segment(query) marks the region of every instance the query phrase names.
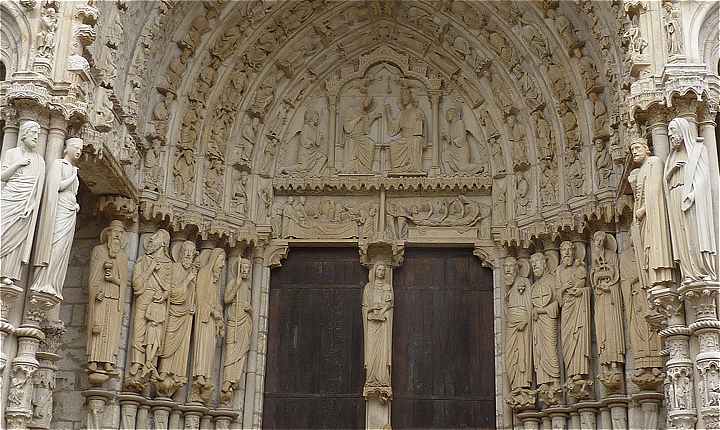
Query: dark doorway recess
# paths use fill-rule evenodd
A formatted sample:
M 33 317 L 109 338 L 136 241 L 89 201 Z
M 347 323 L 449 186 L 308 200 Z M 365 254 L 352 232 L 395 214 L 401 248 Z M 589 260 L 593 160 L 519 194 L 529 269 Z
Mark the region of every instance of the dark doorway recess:
M 358 250 L 354 248 L 292 248 L 284 265 L 271 273 L 267 359 L 263 416 L 263 427 L 270 429 L 361 429 L 365 427 L 365 402 L 362 396 L 363 374 L 363 332 L 361 314 L 362 291 L 367 279 L 367 270 L 360 264 Z
M 393 376 L 392 429 L 453 429 L 462 428 L 495 429 L 495 382 L 492 273 L 490 269 L 481 267 L 479 260 L 467 249 L 410 249 L 406 250 L 403 264 L 394 271 L 395 304 L 393 342 Z

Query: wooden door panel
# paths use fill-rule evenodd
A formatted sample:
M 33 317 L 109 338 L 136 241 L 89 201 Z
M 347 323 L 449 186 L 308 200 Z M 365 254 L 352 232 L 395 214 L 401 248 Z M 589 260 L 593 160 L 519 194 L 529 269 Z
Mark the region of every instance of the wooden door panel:
M 367 272 L 362 266 L 356 249 L 342 248 L 325 249 L 309 248 L 293 248 L 283 266 L 271 272 L 267 361 L 263 418 L 263 428 L 344 429 L 364 427 L 365 409 L 362 395 L 363 373 L 361 304 L 363 287 L 367 279 Z
M 449 249 L 411 249 L 406 250 L 404 263 L 394 271 L 395 304 L 393 342 L 393 380 L 392 429 L 425 428 L 495 428 L 495 388 L 492 272 L 482 266 L 469 250 Z

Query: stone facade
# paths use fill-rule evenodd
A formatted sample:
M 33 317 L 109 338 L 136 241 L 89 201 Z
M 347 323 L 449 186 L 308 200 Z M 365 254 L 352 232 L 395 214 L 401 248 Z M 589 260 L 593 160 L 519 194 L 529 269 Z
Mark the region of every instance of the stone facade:
M 294 245 L 357 247 L 359 264 L 372 268 L 363 314 L 369 325 L 365 332 L 367 428 L 390 428 L 393 383 L 382 372 L 392 361 L 392 346 L 377 339 L 392 339 L 392 276 L 382 271 L 402 264 L 404 247 L 449 245 L 470 248 L 494 274 L 496 427 L 533 429 L 716 428 L 720 425 L 720 334 L 718 312 L 718 155 L 716 123 L 720 93 L 717 3 L 700 1 L 520 2 L 409 1 L 331 2 L 315 1 L 228 2 L 11 0 L 0 4 L 2 145 L 1 394 L 0 412 L 6 428 L 104 429 L 257 428 L 262 426 L 271 269 L 280 265 Z M 169 332 L 181 341 L 163 342 Z

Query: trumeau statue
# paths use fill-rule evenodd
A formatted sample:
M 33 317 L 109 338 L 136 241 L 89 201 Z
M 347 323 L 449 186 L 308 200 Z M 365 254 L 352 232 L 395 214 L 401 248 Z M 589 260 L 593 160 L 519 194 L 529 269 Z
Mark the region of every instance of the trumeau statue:
M 625 340 L 623 325 L 623 305 L 619 282 L 620 277 L 617 250 L 617 242 L 611 234 L 599 231 L 592 236 L 592 267 L 590 273 L 591 282 L 595 295 L 595 321 L 597 346 L 603 374 L 601 379 L 608 389 L 613 385 L 609 380 L 604 379 L 621 372 L 621 367 L 625 361 Z
M 82 139 L 76 138 L 67 139 L 64 153 L 64 157 L 55 161 L 49 172 L 45 186 L 43 202 L 43 213 L 39 220 L 38 234 L 35 242 L 45 245 L 37 248 L 32 265 L 39 266 L 30 290 L 54 295 L 58 300 L 62 300 L 62 290 L 69 261 L 75 230 L 76 219 L 79 208 L 76 196 L 79 188 L 78 169 L 75 165 L 82 154 L 83 143 Z
M 462 116 L 462 108 L 451 107 L 446 111 L 447 131 L 442 138 L 446 145 L 443 149 L 443 163 L 447 172 L 451 174 L 470 175 L 479 174 L 485 172 L 489 169 L 488 163 L 483 163 L 482 158 L 475 137 L 468 129 Z
M 326 144 L 325 137 L 322 133 L 320 126 L 320 117 L 318 111 L 311 109 L 307 109 L 304 114 L 302 129 L 296 132 L 291 139 L 288 146 L 289 152 L 286 156 L 286 166 L 282 169 L 283 173 L 316 176 L 320 176 L 324 171 L 327 165 Z
M 252 319 L 253 311 L 251 303 L 251 290 L 249 277 L 251 268 L 250 259 L 240 258 L 238 264 L 238 273 L 236 278 L 226 287 L 223 299 L 227 312 L 225 341 L 224 345 L 223 382 L 221 393 L 221 403 L 230 404 L 233 392 L 237 390 L 244 379 L 246 358 L 249 350 L 253 324 Z
M 557 269 L 558 294 L 561 310 L 561 342 L 568 390 L 577 399 L 586 398 L 590 394 L 589 389 L 592 383 L 588 378 L 590 374 L 591 342 L 591 333 L 590 310 L 591 292 L 587 282 L 587 273 L 584 261 L 584 247 L 576 245 L 569 241 L 563 241 L 560 247 L 561 262 Z
M 396 137 L 389 142 L 390 150 L 391 174 L 407 174 L 414 175 L 423 174 L 423 153 L 426 142 L 426 122 L 425 115 L 418 105 L 417 101 L 410 87 L 404 86 L 400 92 L 400 114 L 394 117 L 389 104 L 385 104 L 385 114 L 388 119 L 389 134 Z
M 633 142 L 630 147 L 634 163 L 641 166 L 630 172 L 628 179 L 634 194 L 634 203 L 633 222 L 631 228 L 631 234 L 637 263 L 639 267 L 641 276 L 641 282 L 644 288 L 648 288 L 653 285 L 672 282 L 674 265 L 670 240 L 670 227 L 667 214 L 667 208 L 665 192 L 663 185 L 663 163 L 660 158 L 651 155 L 646 142 L 641 139 Z
M 29 263 L 30 255 L 45 176 L 45 163 L 43 158 L 36 150 L 38 142 L 40 127 L 38 123 L 33 121 L 27 121 L 20 125 L 18 147 L 8 150 L 2 162 L 1 178 L 2 182 L 2 191 L 0 195 L 0 278 L 3 284 L 11 285 L 21 278 L 21 265 Z
M 221 247 L 208 250 L 204 250 L 200 256 L 202 264 L 197 276 L 196 293 L 196 308 L 194 328 L 194 339 L 192 377 L 192 393 L 191 400 L 206 403 L 210 400 L 214 390 L 213 378 L 216 360 L 217 338 L 223 336 L 223 314 L 219 300 L 219 282 L 225 267 L 225 252 Z
M 717 251 L 716 235 L 713 220 L 711 181 L 719 179 L 711 177 L 708 153 L 702 141 L 695 138 L 689 122 L 683 118 L 675 118 L 670 123 L 668 128 L 671 146 L 671 152 L 665 163 L 665 183 L 668 195 L 668 210 L 674 258 L 679 264 L 684 282 L 703 280 L 717 280 L 717 269 L 716 265 Z
M 383 263 L 378 263 L 370 268 L 369 280 L 364 289 L 362 307 L 363 322 L 365 335 L 364 340 L 365 359 L 364 366 L 366 371 L 363 395 L 367 398 L 378 398 L 384 401 L 388 400 L 392 397 L 391 386 L 392 329 L 393 319 L 394 295 L 392 285 L 392 276 L 391 269 Z
M 90 274 L 88 283 L 89 295 L 87 315 L 88 319 L 87 347 L 89 382 L 102 384 L 107 378 L 106 374 L 113 374 L 117 365 L 117 357 L 120 344 L 120 332 L 124 311 L 126 291 L 128 287 L 128 257 L 125 251 L 126 241 L 124 224 L 120 221 L 114 220 L 101 232 L 100 237 L 101 244 L 93 248 L 90 260 Z
M 529 390 L 532 384 L 532 319 L 531 315 L 532 307 L 530 296 L 531 292 L 530 282 L 527 277 L 529 273 L 528 261 L 520 262 L 514 257 L 507 257 L 504 262 L 505 301 L 506 313 L 505 322 L 506 326 L 505 343 L 505 367 L 510 388 L 513 397 L 512 405 L 521 407 L 521 402 L 515 399 L 522 394 L 523 389 Z M 521 267 L 524 273 L 517 273 Z M 530 403 L 534 405 L 534 395 Z
M 162 347 L 166 315 L 164 311 L 172 280 L 172 261 L 168 255 L 170 236 L 166 230 L 160 229 L 155 233 L 145 238 L 143 248 L 145 253 L 134 266 L 132 283 L 134 299 L 133 305 L 134 311 L 132 337 L 130 344 L 129 360 L 130 364 L 129 373 L 126 383 L 128 387 L 134 390 L 141 391 L 146 388 L 146 381 L 148 376 L 157 376 L 157 360 Z
M 530 296 L 532 308 L 531 312 L 532 342 L 533 346 L 532 353 L 539 395 L 546 405 L 556 405 L 560 400 L 560 366 L 557 353 L 558 337 L 557 321 L 560 315 L 560 311 L 555 290 L 555 276 L 547 270 L 546 256 L 539 252 L 531 255 L 531 264 L 535 280 L 531 287 Z
M 379 112 L 371 115 L 374 107 L 374 98 L 368 94 L 367 82 L 363 80 L 363 84 L 359 88 L 360 96 L 351 112 L 343 121 L 343 144 L 345 148 L 345 172 L 355 174 L 366 174 L 373 173 L 373 166 L 375 151 L 375 145 L 373 141 L 370 137 L 370 129 L 373 123 L 383 115 Z
M 183 385 L 187 382 L 187 369 L 195 301 L 195 283 L 198 274 L 197 253 L 194 241 L 184 241 L 173 245 L 172 254 L 173 259 L 170 288 L 168 292 L 167 307 L 167 317 L 163 347 L 159 359 L 159 374 L 157 386 L 159 394 L 165 397 L 171 397 Z

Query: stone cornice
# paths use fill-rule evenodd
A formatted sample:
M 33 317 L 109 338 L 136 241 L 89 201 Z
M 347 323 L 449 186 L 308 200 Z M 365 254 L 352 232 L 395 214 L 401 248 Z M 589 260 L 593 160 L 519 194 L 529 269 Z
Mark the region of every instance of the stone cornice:
M 709 73 L 704 64 L 668 64 L 665 68 L 662 75 L 650 77 L 636 81 L 632 84 L 628 101 L 628 108 L 633 116 L 639 111 L 646 111 L 655 105 L 669 107 L 673 106 L 673 98 L 694 94 L 698 101 L 706 100 L 712 103 L 720 97 L 720 77 Z

